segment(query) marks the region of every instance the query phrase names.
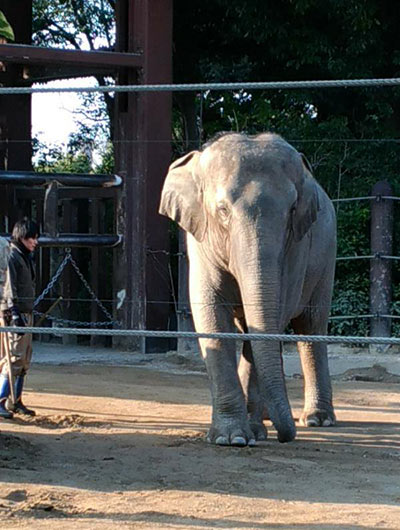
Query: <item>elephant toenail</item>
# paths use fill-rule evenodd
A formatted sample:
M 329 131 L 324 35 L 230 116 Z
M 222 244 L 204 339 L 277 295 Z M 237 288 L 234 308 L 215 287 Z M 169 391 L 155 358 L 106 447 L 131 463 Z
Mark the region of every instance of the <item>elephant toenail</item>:
M 224 446 L 229 445 L 229 440 L 224 436 L 218 436 L 215 441 L 216 444 L 219 445 Z
M 235 436 L 232 440 L 231 444 L 237 446 L 246 446 L 247 444 L 246 440 L 244 437 L 240 436 Z

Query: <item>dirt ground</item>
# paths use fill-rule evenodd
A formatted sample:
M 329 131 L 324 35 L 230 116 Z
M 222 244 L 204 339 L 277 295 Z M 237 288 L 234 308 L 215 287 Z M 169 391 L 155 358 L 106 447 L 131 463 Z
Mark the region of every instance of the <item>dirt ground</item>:
M 99 358 L 98 362 L 68 358 L 55 363 L 47 362 L 45 353 L 41 362 L 34 362 L 28 378 L 25 402 L 37 410 L 36 418 L 0 421 L 0 529 L 34 528 L 53 529 L 189 529 L 214 528 L 254 530 L 267 529 L 339 529 L 400 528 L 400 377 L 378 366 L 372 368 L 361 361 L 356 369 L 334 369 L 334 390 L 338 427 L 307 429 L 299 426 L 297 440 L 289 444 L 278 444 L 273 428 L 269 427 L 270 439 L 254 448 L 227 448 L 211 446 L 204 441 L 210 416 L 208 384 L 203 369 L 176 356 L 139 358 L 117 363 Z M 294 371 L 286 380 L 295 418 L 301 411 L 302 379 Z M 399 362 L 397 356 L 392 358 L 392 366 Z

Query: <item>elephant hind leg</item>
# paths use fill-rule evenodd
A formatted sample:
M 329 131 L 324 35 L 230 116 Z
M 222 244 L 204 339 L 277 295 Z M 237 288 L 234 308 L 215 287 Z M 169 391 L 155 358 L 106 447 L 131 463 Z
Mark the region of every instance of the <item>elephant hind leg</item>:
M 332 390 L 328 364 L 327 345 L 323 343 L 299 342 L 297 344 L 300 356 L 304 380 L 304 409 L 300 417 L 300 424 L 310 427 L 328 427 L 336 424 L 336 419 L 332 402 Z M 306 312 L 292 322 L 295 333 L 309 335 L 326 333 L 326 325 L 318 326 L 315 321 L 317 317 L 312 314 L 312 310 L 306 310 Z
M 303 371 L 305 384 L 304 389 L 304 409 L 300 417 L 300 424 L 309 427 L 328 427 L 337 424 L 332 402 L 332 392 L 325 344 L 315 344 L 299 342 L 298 345 Z

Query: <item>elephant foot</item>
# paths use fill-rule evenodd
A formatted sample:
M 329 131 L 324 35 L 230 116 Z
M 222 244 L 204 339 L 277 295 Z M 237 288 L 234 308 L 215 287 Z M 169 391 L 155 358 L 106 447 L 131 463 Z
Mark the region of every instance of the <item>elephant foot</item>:
M 207 442 L 210 443 L 221 446 L 235 446 L 240 447 L 249 446 L 253 446 L 257 443 L 253 433 L 249 429 L 237 428 L 232 428 L 230 429 L 226 427 L 222 428 L 219 428 L 212 426 L 209 431 L 207 435 Z
M 255 422 L 250 421 L 250 427 L 254 435 L 255 440 L 258 441 L 266 441 L 268 437 L 267 430 L 266 426 L 261 422 Z
M 336 425 L 336 419 L 333 410 L 313 409 L 315 410 L 304 410 L 299 420 L 300 425 L 308 427 L 330 427 Z

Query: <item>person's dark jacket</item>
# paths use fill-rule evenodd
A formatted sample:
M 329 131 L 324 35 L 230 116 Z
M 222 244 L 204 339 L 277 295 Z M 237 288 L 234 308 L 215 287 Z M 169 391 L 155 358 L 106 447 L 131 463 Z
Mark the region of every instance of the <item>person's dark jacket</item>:
M 3 311 L 12 307 L 17 307 L 21 313 L 31 313 L 33 310 L 33 305 L 35 298 L 35 276 L 32 258 L 30 253 L 23 244 L 13 240 L 10 245 L 10 253 L 7 270 L 6 280 L 3 293 L 3 298 L 1 304 L 1 308 Z

